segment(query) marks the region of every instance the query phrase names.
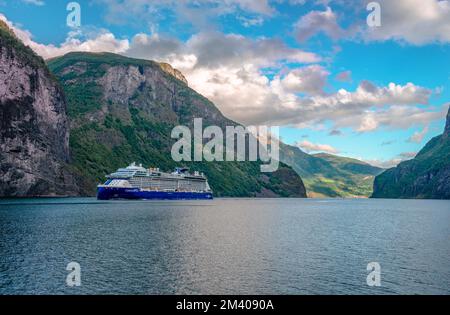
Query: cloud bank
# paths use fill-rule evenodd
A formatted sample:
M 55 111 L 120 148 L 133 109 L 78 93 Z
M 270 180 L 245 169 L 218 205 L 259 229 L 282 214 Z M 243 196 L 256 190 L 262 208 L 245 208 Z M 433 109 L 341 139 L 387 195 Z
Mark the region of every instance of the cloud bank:
M 450 0 L 377 0 L 381 7 L 381 27 L 369 27 L 364 19 L 359 19 L 349 26 L 343 28 L 342 23 L 336 13 L 328 4 L 324 9 L 312 11 L 300 17 L 293 27 L 298 41 L 303 42 L 310 38 L 320 34 L 324 34 L 334 40 L 344 39 L 349 40 L 380 41 L 384 41 L 391 40 L 413 45 L 423 45 L 433 43 L 450 43 Z M 369 1 L 358 0 L 353 2 L 351 6 L 360 12 L 366 12 L 366 6 Z M 333 1 L 343 9 L 348 9 L 348 2 Z
M 83 39 L 78 32 L 72 32 L 61 45 L 44 45 L 34 41 L 30 32 L 21 29 L 8 22 L 20 39 L 45 58 L 59 56 L 72 51 L 101 52 L 105 51 L 122 54 L 132 57 L 168 62 L 183 72 L 189 82 L 190 86 L 213 101 L 226 116 L 241 123 L 251 125 L 267 124 L 300 127 L 313 127 L 329 122 L 333 131 L 342 128 L 350 128 L 356 132 L 370 132 L 380 128 L 397 129 L 404 129 L 419 125 L 423 127 L 444 116 L 444 112 L 428 104 L 433 90 L 410 83 L 402 84 L 391 83 L 386 86 L 378 86 L 368 81 L 362 81 L 355 90 L 327 91 L 329 72 L 321 63 L 322 57 L 314 53 L 287 46 L 282 40 L 270 38 L 258 38 L 254 39 L 235 34 L 225 34 L 213 31 L 196 33 L 184 42 L 177 39 L 153 34 L 139 33 L 130 39 L 119 39 L 106 30 L 100 30 Z M 257 7 L 247 2 L 247 10 L 263 10 L 265 6 Z M 340 79 L 348 79 L 351 73 L 346 73 Z M 244 6 L 244 2 L 236 3 L 232 1 L 235 5 Z

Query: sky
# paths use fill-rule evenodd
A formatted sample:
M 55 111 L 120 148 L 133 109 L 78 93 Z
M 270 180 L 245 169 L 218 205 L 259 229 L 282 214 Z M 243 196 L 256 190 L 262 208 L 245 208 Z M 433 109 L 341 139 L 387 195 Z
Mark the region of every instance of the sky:
M 384 167 L 391 167 L 404 160 L 413 158 L 430 139 L 442 133 L 450 100 L 450 0 L 378 0 L 375 11 L 366 9 L 370 1 L 356 0 L 101 0 L 79 0 L 80 26 L 68 25 L 67 21 L 69 0 L 0 0 L 0 18 L 6 21 L 23 41 L 46 59 L 73 51 L 112 52 L 132 57 L 167 62 L 183 72 L 192 88 L 212 100 L 227 117 L 247 125 L 266 125 L 281 126 L 281 139 L 310 153 L 323 152 L 356 158 Z

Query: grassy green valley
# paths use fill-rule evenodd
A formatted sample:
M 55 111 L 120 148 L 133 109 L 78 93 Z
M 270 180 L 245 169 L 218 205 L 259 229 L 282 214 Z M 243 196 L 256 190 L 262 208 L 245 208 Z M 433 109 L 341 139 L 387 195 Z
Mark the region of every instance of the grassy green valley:
M 309 155 L 296 147 L 285 145 L 281 149 L 281 160 L 292 167 L 302 178 L 306 186 L 309 197 L 317 198 L 326 197 L 363 198 L 371 197 L 375 176 L 383 172 L 383 169 L 372 166 L 359 160 L 326 154 Z

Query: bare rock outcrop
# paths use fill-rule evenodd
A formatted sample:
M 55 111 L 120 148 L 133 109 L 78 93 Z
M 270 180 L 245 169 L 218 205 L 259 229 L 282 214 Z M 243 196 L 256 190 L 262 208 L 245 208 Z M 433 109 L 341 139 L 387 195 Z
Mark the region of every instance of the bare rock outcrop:
M 24 46 L 14 35 L 4 22 L 0 26 L 0 197 L 54 196 L 75 194 L 76 189 L 73 183 L 73 178 L 64 167 L 69 160 L 69 131 L 66 113 L 66 101 L 62 90 L 47 68 L 44 61 L 29 48 Z

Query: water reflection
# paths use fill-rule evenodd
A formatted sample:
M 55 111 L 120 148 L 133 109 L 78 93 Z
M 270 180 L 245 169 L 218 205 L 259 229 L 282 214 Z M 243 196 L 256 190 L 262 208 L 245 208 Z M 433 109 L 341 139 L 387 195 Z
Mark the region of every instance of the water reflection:
M 450 203 L 446 201 L 359 200 L 217 199 L 213 201 L 139 202 L 98 202 L 92 199 L 51 199 L 43 200 L 1 201 L 0 206 L 0 293 L 55 294 L 332 294 L 388 294 L 393 293 L 450 294 L 450 245 Z M 80 263 L 82 270 L 82 287 L 68 288 L 65 282 L 67 274 L 65 267 L 71 260 Z M 372 288 L 366 285 L 367 264 L 373 261 L 380 262 L 382 269 L 382 288 Z

